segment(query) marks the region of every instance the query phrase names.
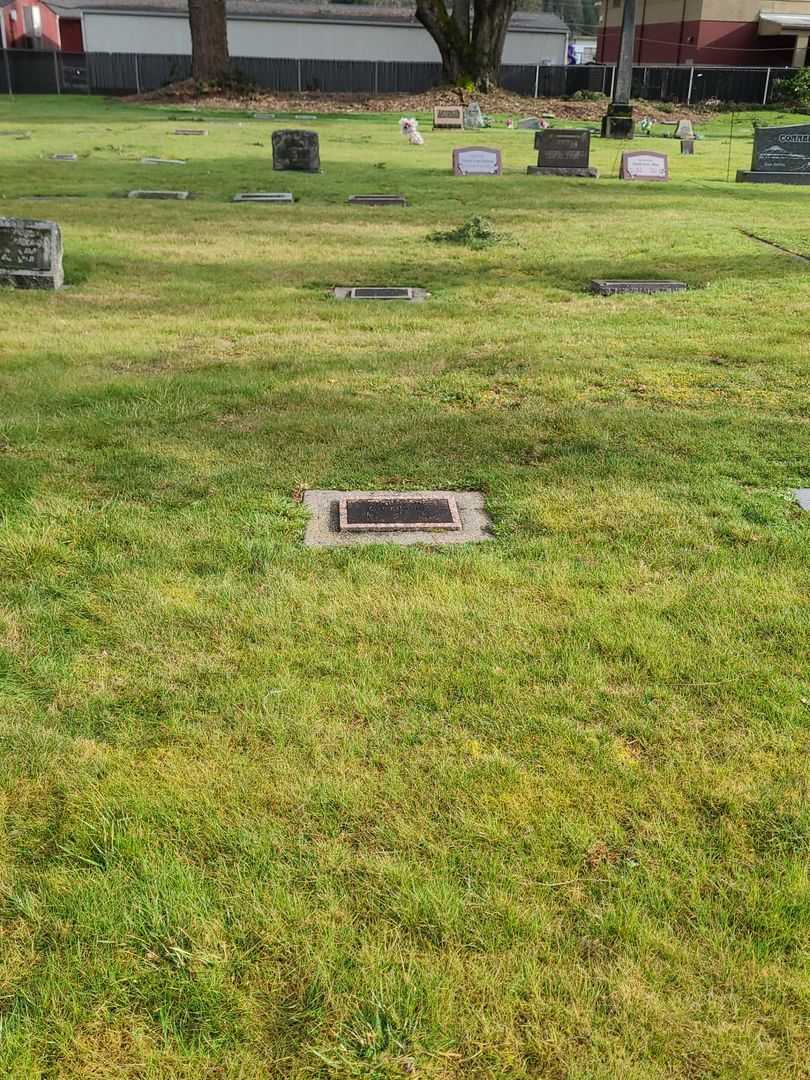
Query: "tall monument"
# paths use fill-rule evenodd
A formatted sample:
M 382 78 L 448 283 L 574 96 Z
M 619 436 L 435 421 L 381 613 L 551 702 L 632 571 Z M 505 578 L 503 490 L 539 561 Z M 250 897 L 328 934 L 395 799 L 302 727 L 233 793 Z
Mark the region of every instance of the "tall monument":
M 636 30 L 636 0 L 624 0 L 621 33 L 614 82 L 612 101 L 602 122 L 602 137 L 628 139 L 634 137 L 633 109 L 630 103 L 631 97 L 633 64 Z

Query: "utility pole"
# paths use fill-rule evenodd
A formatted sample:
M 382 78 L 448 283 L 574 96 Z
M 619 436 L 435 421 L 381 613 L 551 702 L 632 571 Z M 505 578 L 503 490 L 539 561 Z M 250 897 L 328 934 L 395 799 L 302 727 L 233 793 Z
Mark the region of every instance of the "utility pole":
M 632 77 L 636 30 L 636 0 L 624 0 L 620 41 L 612 99 L 602 123 L 602 137 L 627 139 L 633 138 L 634 132 L 633 110 L 631 104 Z

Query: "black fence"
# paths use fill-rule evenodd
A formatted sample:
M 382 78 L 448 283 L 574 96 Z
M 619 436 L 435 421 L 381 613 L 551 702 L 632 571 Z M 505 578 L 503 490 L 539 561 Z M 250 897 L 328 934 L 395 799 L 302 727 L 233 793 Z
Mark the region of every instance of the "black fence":
M 75 93 L 121 94 L 149 91 L 191 75 L 191 58 L 187 55 L 112 53 L 78 54 L 5 50 L 0 68 L 0 94 Z M 259 88 L 283 92 L 306 91 L 373 93 L 422 92 L 441 84 L 441 66 L 437 63 L 257 58 L 233 58 L 234 67 Z M 698 104 L 711 99 L 748 104 L 767 104 L 777 99 L 779 84 L 794 72 L 790 68 L 648 67 L 634 67 L 633 96 L 640 99 Z M 569 97 L 579 92 L 611 95 L 615 71 L 611 65 L 504 65 L 500 71 L 503 88 L 531 97 Z

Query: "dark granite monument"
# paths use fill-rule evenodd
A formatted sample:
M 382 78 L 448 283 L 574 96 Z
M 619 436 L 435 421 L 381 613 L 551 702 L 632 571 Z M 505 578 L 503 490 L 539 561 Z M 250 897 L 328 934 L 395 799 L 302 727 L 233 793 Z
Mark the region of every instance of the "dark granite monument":
M 23 289 L 60 289 L 64 281 L 62 263 L 62 242 L 60 228 L 55 222 L 24 219 L 0 218 L 0 283 Z
M 589 166 L 591 132 L 586 129 L 549 129 L 535 133 L 535 148 L 538 152 L 538 165 L 526 167 L 528 175 L 545 175 L 598 178 L 598 170 Z
M 737 182 L 772 183 L 796 185 L 810 185 L 810 124 L 760 128 L 755 131 L 752 167 L 750 171 L 737 171 Z
M 272 132 L 273 169 L 281 171 L 300 171 L 316 173 L 320 171 L 319 138 L 316 132 L 300 129 L 281 129 Z

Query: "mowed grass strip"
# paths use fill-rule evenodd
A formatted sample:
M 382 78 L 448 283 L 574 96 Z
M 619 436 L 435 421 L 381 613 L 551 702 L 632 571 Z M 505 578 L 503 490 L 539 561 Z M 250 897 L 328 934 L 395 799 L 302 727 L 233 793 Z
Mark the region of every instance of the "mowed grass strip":
M 429 132 L 421 149 L 401 141 L 394 117 L 318 120 L 324 174 L 272 173 L 268 125 L 231 115 L 200 141 L 172 138 L 175 110 L 139 109 L 93 99 L 20 99 L 0 105 L 2 124 L 32 130 L 32 139 L 3 145 L 3 213 L 61 222 L 68 288 L 54 295 L 0 292 L 0 1073 L 15 1077 L 350 1077 L 795 1080 L 808 1075 L 808 793 L 810 524 L 789 493 L 810 483 L 808 412 L 810 265 L 743 235 L 746 230 L 804 251 L 806 190 L 726 184 L 728 117 L 713 121 L 693 158 L 674 157 L 669 185 L 615 181 L 620 145 L 593 142 L 600 182 L 529 178 L 533 133 L 493 129 L 463 139 L 503 149 L 504 177 L 453 179 L 449 156 L 460 135 Z M 295 496 L 304 488 L 480 488 L 488 496 L 496 543 L 433 551 L 378 546 L 318 552 L 301 546 L 306 514 Z M 596 298 L 585 292 L 593 276 L 684 279 L 691 290 L 678 296 Z M 433 294 L 424 305 L 335 303 L 334 284 L 421 285 Z M 427 240 L 478 213 L 511 239 L 479 252 Z M 191 188 L 191 203 L 141 203 L 112 196 L 142 186 Z M 294 190 L 295 206 L 231 206 L 237 190 Z M 348 207 L 350 193 L 404 192 L 409 209 Z M 749 116 L 732 148 L 733 168 L 750 165 Z M 143 155 L 190 156 L 185 168 L 138 166 Z M 71 151 L 78 163 L 48 162 L 46 153 Z M 643 140 L 672 155 L 674 140 Z

